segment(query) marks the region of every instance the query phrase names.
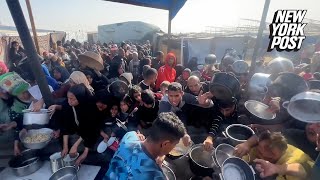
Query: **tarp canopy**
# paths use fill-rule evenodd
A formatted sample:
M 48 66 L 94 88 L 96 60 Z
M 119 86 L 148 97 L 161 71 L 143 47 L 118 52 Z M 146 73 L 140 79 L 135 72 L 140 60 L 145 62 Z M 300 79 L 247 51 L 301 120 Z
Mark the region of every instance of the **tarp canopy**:
M 187 0 L 105 0 L 107 1 L 116 2 L 134 5 L 148 7 L 159 9 L 169 10 L 169 16 L 170 20 L 172 20 L 183 6 Z

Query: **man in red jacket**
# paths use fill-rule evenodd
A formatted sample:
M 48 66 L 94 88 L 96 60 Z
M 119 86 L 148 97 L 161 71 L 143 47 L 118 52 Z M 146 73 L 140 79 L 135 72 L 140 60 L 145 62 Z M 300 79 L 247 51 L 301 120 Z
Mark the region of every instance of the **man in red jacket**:
M 175 81 L 176 75 L 176 70 L 173 68 L 176 66 L 177 62 L 176 56 L 172 53 L 168 53 L 165 59 L 165 65 L 161 66 L 158 71 L 158 75 L 156 85 L 156 89 L 157 91 L 160 87 L 160 84 L 164 81 L 169 81 L 170 83 Z

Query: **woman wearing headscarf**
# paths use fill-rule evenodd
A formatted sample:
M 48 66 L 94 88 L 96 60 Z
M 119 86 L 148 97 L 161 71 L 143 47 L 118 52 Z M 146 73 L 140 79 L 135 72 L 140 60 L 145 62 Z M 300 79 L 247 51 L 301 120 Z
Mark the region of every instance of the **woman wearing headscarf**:
M 48 108 L 52 111 L 59 110 L 61 111 L 57 111 L 63 114 L 60 123 L 61 127 L 60 127 L 63 138 L 63 149 L 61 153 L 63 157 L 69 153 L 72 156 L 77 154 L 79 145 L 83 142 L 84 147 L 84 151 L 78 158 L 75 164 L 80 165 L 86 158 L 88 156 L 89 150 L 93 148 L 97 141 L 100 133 L 100 127 L 102 124 L 102 122 L 98 116 L 99 112 L 95 104 L 94 99 L 91 93 L 84 84 L 77 84 L 70 88 L 67 95 L 68 99 L 61 105 L 53 105 Z M 69 150 L 68 144 L 69 140 L 69 136 L 73 135 L 76 134 L 79 136 L 75 142 L 71 142 L 72 146 Z
M 57 66 L 59 67 L 55 67 L 53 71 L 54 78 L 59 82 L 63 83 L 70 77 L 70 73 L 68 71 L 65 67 Z
M 108 83 L 111 83 L 116 80 L 118 80 L 121 74 L 124 73 L 124 68 L 121 63 L 117 63 L 115 62 L 111 64 L 109 70 L 109 74 L 107 78 L 108 78 L 110 82 Z
M 61 101 L 59 100 L 67 98 L 67 93 L 72 86 L 79 84 L 84 84 L 91 93 L 92 95 L 94 92 L 94 90 L 90 85 L 86 77 L 82 72 L 78 71 L 74 71 L 70 76 L 69 81 L 61 85 L 61 87 L 53 92 L 52 93 L 53 96 L 56 101 Z M 40 111 L 40 110 L 43 106 L 44 102 L 42 98 L 41 100 L 34 104 L 33 110 L 36 111 Z
M 10 69 L 12 70 L 16 68 L 21 60 L 25 57 L 24 50 L 17 41 L 13 41 L 11 44 L 11 49 L 10 47 L 9 55 Z

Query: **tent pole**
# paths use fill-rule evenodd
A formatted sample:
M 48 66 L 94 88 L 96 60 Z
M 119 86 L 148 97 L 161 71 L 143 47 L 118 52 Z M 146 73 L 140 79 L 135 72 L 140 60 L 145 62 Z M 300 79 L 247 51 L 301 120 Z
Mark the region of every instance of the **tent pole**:
M 168 41 L 167 48 L 167 52 L 168 54 L 171 49 L 170 45 L 171 47 L 171 11 L 169 8 L 168 19 Z
M 254 49 L 251 62 L 250 73 L 251 75 L 255 72 L 256 60 L 261 43 L 262 39 L 263 32 L 266 22 L 266 18 L 268 11 L 270 3 L 271 0 L 265 0 L 264 8 L 263 11 L 261 19 L 260 24 L 259 30 L 257 35 L 256 44 L 254 48 Z
M 38 53 L 39 54 L 40 54 L 40 50 L 38 40 L 37 34 L 34 21 L 33 14 L 32 12 L 30 0 L 26 0 L 27 10 L 28 10 L 29 18 L 30 20 L 33 33 L 34 42 L 36 47 L 36 49 Z
M 33 74 L 39 87 L 46 105 L 48 106 L 52 105 L 54 101 L 53 100 L 47 81 L 39 60 L 39 56 L 36 51 L 33 41 L 24 16 L 23 13 L 22 9 L 20 5 L 19 0 L 6 0 L 9 9 L 17 30 L 19 34 L 19 36 L 26 51 L 26 53 L 28 57 L 30 65 L 33 68 L 29 70 L 33 72 Z

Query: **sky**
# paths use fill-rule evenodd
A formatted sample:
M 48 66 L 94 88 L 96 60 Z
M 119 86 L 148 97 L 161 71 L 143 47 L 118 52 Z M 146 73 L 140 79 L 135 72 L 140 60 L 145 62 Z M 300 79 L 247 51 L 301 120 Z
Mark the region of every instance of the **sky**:
M 100 25 L 116 23 L 128 21 L 141 21 L 159 26 L 163 31 L 167 32 L 168 11 L 129 5 L 98 0 L 30 0 L 32 7 L 36 28 L 58 30 L 70 32 L 79 32 L 97 31 L 97 26 Z M 242 23 L 241 18 L 260 20 L 264 4 L 264 0 L 188 0 L 184 6 L 172 21 L 172 33 L 189 32 L 202 32 L 206 30 L 208 26 L 214 26 L 218 27 L 227 26 L 236 26 Z M 320 20 L 320 13 L 319 9 L 320 5 L 320 0 L 271 0 L 267 21 L 271 22 L 275 11 L 281 9 L 304 9 L 308 10 L 305 18 Z M 12 18 L 9 11 L 5 0 L 0 0 L 0 23 L 4 25 L 14 25 Z M 25 0 L 20 0 L 21 5 L 26 18 L 28 17 Z M 29 25 L 29 19 L 27 21 Z

